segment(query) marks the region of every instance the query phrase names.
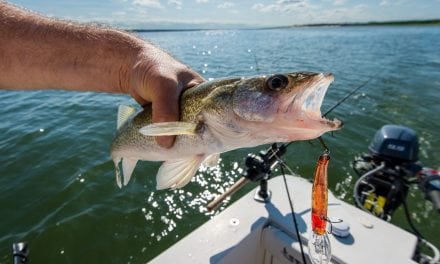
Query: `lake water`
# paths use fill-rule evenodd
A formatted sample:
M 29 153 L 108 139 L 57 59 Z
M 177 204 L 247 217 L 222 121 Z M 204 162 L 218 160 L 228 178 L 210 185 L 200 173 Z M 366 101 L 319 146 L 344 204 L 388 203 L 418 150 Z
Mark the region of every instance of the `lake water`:
M 10 247 L 13 241 L 30 241 L 32 263 L 145 263 L 213 216 L 204 207 L 213 195 L 222 192 L 238 178 L 244 167 L 243 160 L 247 154 L 264 148 L 243 149 L 224 154 L 219 167 L 198 174 L 184 189 L 173 191 L 155 191 L 155 175 L 160 163 L 139 162 L 130 185 L 120 191 L 115 184 L 113 164 L 109 156 L 110 143 L 115 132 L 117 108 L 119 104 L 136 104 L 133 100 L 124 95 L 54 91 L 17 92 L 0 90 L 0 170 L 0 263 L 11 263 Z M 324 137 L 332 152 L 332 160 L 329 170 L 330 189 L 339 197 L 352 203 L 352 188 L 356 177 L 349 165 L 355 155 L 367 151 L 367 147 L 375 131 L 385 124 L 399 124 L 411 127 L 417 131 L 420 141 L 420 159 L 423 164 L 436 168 L 440 167 L 440 40 L 440 27 L 411 27 L 368 27 L 308 28 L 265 30 L 238 30 L 141 33 L 142 37 L 159 45 L 207 78 L 213 78 L 306 70 L 335 73 L 335 81 L 330 87 L 322 108 L 326 110 L 353 88 L 372 78 L 371 82 L 329 115 L 344 121 L 345 126 L 341 131 Z M 440 215 L 435 212 L 415 187 L 408 196 L 409 205 L 415 224 L 428 239 L 440 248 Z M 316 160 L 321 150 L 318 143 L 298 142 L 291 145 L 285 158 L 292 169 L 306 178 L 311 178 Z M 395 213 L 392 223 L 408 229 L 402 209 Z M 233 197 L 226 205 L 256 186 L 251 183 Z

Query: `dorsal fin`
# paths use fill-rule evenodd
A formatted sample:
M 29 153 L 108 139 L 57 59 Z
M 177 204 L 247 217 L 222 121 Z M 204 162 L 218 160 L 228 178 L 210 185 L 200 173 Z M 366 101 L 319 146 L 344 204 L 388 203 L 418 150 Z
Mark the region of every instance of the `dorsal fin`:
M 136 111 L 137 110 L 133 107 L 124 105 L 120 105 L 118 109 L 117 124 L 117 129 L 118 129 L 123 126 L 126 122 Z

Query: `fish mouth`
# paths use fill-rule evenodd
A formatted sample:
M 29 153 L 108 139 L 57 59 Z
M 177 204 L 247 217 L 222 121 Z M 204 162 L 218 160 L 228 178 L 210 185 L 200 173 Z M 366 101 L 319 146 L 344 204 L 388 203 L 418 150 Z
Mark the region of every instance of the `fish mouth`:
M 334 77 L 332 73 L 320 73 L 313 76 L 309 82 L 303 86 L 303 88 L 292 96 L 290 104 L 288 108 L 288 112 L 294 111 L 296 112 L 300 112 L 302 116 L 309 121 L 314 121 L 331 129 L 328 130 L 334 130 L 338 129 L 342 126 L 342 122 L 336 119 L 330 120 L 322 116 L 320 109 L 324 98 L 328 88 L 330 84 L 334 81 Z

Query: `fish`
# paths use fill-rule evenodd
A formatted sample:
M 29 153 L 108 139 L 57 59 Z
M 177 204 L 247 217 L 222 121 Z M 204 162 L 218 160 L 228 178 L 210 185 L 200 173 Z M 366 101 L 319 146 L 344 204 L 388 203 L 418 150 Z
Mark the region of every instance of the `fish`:
M 329 164 L 330 158 L 329 152 L 326 150 L 319 158 L 316 166 L 312 188 L 312 203 L 311 218 L 312 230 L 308 245 L 310 260 L 311 258 L 312 263 L 329 263 L 331 258 L 331 248 L 330 241 L 327 234 L 327 224 L 328 220 L 327 216 L 328 202 L 328 174 L 327 169 Z
M 117 131 L 111 146 L 111 156 L 115 166 L 117 184 L 120 188 L 128 184 L 138 160 L 164 161 L 156 175 L 156 189 L 181 188 L 187 184 L 196 173 L 201 164 L 212 167 L 218 163 L 220 153 L 240 148 L 253 147 L 269 143 L 314 139 L 326 132 L 340 129 L 343 123 L 336 119 L 330 120 L 321 116 L 320 108 L 327 90 L 334 78 L 331 73 L 295 72 L 288 73 L 243 77 L 236 77 L 207 81 L 183 92 L 180 101 L 180 121 L 151 123 L 152 110 L 150 105 L 138 111 L 132 106 L 120 106 L 118 111 Z M 161 147 L 155 142 L 154 136 L 175 135 L 176 139 L 173 146 L 169 149 Z

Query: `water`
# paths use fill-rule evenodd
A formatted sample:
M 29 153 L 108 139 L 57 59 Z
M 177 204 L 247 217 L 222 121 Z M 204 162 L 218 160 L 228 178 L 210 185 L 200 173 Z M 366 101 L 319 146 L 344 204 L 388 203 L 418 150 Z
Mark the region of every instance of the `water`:
M 236 181 L 243 169 L 243 159 L 247 153 L 260 149 L 243 149 L 224 154 L 219 167 L 199 173 L 191 183 L 181 191 L 155 191 L 155 176 L 159 163 L 141 162 L 134 172 L 134 178 L 126 188 L 118 190 L 114 178 L 113 164 L 109 156 L 109 147 L 115 130 L 117 106 L 122 103 L 134 104 L 133 100 L 123 95 L 53 91 L 17 92 L 0 90 L 0 147 L 1 151 L 0 204 L 0 263 L 11 263 L 10 247 L 13 241 L 30 241 L 32 263 L 145 263 L 213 216 L 204 209 L 207 201 Z M 428 166 L 440 168 L 439 100 L 440 96 L 440 27 L 368 27 L 310 28 L 271 30 L 247 30 L 145 33 L 141 36 L 156 43 L 199 72 L 207 79 L 236 75 L 255 75 L 258 68 L 261 73 L 284 72 L 302 70 L 334 72 L 336 79 L 329 90 L 322 109 L 326 110 L 349 91 L 374 75 L 370 83 L 330 115 L 346 122 L 343 130 L 325 138 L 332 152 L 332 160 L 329 170 L 329 187 L 339 197 L 352 203 L 352 187 L 356 178 L 349 165 L 355 155 L 367 151 L 367 146 L 375 131 L 385 124 L 391 123 L 404 125 L 414 128 L 420 137 L 420 161 Z M 408 199 L 414 222 L 423 235 L 440 247 L 440 217 L 416 189 L 412 189 Z M 308 178 L 312 177 L 314 166 L 321 149 L 318 143 L 299 142 L 291 145 L 286 156 L 287 161 L 294 171 Z M 402 209 L 398 210 L 392 222 L 404 228 L 408 228 Z M 239 192 L 228 204 L 253 188 L 252 184 Z

